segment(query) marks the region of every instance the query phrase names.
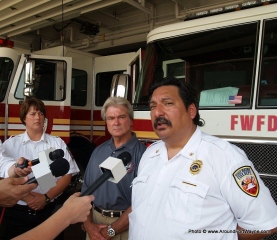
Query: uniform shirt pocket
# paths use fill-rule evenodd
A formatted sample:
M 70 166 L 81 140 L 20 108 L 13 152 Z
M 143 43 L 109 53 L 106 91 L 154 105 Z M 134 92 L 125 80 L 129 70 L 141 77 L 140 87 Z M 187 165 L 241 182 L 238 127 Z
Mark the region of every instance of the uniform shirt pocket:
M 146 187 L 147 180 L 149 176 L 149 174 L 145 175 L 142 175 L 135 178 L 132 182 L 132 210 L 136 209 L 138 206 L 138 204 L 142 203 L 144 198 L 143 196 L 145 185 Z
M 175 177 L 170 185 L 170 189 L 167 201 L 165 205 L 165 209 L 164 209 L 166 217 L 175 221 L 188 224 L 192 224 L 197 222 L 201 219 L 201 215 L 203 204 L 209 188 L 209 186 L 193 179 L 187 178 Z

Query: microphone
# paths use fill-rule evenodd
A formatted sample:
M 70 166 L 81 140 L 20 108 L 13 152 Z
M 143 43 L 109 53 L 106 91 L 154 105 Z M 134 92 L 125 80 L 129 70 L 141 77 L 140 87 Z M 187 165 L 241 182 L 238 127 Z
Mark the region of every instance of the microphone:
M 121 159 L 125 167 L 130 163 L 132 158 L 130 153 L 125 151 L 126 152 L 123 152 L 120 154 L 119 155 L 117 158 Z
M 61 149 L 57 149 L 49 153 L 49 158 L 53 161 L 64 157 L 64 151 Z
M 38 159 L 30 160 L 24 159 L 24 162 L 21 164 L 16 164 L 15 167 L 18 167 L 22 169 L 27 167 L 29 166 L 33 166 L 39 163 L 40 163 L 40 158 L 36 158 Z M 56 159 L 63 158 L 64 156 L 64 151 L 61 149 L 57 149 L 49 153 L 49 159 L 52 159 L 50 160 L 55 161 Z M 39 154 L 43 153 L 47 158 L 47 151 L 49 151 L 50 150 L 46 150 L 39 153 Z
M 58 159 L 55 160 L 57 161 L 55 161 L 49 165 L 50 170 L 53 176 L 58 177 L 65 175 L 69 170 L 70 166 L 68 161 L 66 159 L 62 158 Z M 24 184 L 37 183 L 37 181 L 35 177 L 34 177 L 30 179 Z
M 125 176 L 127 172 L 126 170 L 126 166 L 131 160 L 131 154 L 128 152 L 122 152 L 117 158 L 111 157 L 107 158 L 104 162 L 99 165 L 100 169 L 101 170 L 103 174 L 89 187 L 79 196 L 85 196 L 90 195 L 98 188 L 108 179 L 113 182 L 117 183 Z

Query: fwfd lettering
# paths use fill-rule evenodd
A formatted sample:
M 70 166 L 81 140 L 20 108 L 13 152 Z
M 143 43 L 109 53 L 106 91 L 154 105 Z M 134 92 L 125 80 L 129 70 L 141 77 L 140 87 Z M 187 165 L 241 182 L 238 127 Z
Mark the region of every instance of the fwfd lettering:
M 239 180 L 245 176 L 247 175 L 251 175 L 252 173 L 251 169 L 249 168 L 245 168 L 241 169 L 238 173 L 235 174 L 236 176 Z
M 231 115 L 231 130 L 238 130 L 239 126 L 241 128 L 239 130 L 250 131 L 254 130 L 259 131 L 261 131 L 263 126 L 267 126 L 267 131 L 277 131 L 277 116 L 275 115 L 267 115 L 269 116 L 261 115 Z

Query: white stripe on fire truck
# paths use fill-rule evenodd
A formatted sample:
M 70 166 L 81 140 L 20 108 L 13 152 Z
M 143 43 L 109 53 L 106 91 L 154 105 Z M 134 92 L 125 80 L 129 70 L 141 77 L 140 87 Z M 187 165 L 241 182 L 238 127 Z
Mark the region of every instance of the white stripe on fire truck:
M 69 131 L 70 130 L 70 126 L 68 125 L 53 125 L 52 130 L 58 131 L 56 130 Z
M 25 127 L 22 123 L 20 124 L 8 124 L 8 129 L 20 129 L 25 130 L 26 129 L 26 125 Z
M 91 126 L 86 126 L 76 125 L 72 126 L 66 125 L 53 125 L 52 130 L 61 130 L 65 131 L 74 130 L 91 130 Z M 13 129 L 24 130 L 27 128 L 22 124 L 8 124 L 8 129 Z M 93 130 L 98 131 L 105 131 L 105 126 L 93 126 Z M 0 124 L 0 129 L 4 129 L 5 128 L 5 124 Z
M 53 125 L 52 130 L 56 130 L 55 131 L 59 130 L 66 131 L 70 131 L 70 126 L 68 125 Z M 20 130 L 24 130 L 27 128 L 22 124 L 8 124 L 8 128 L 9 130 L 16 129 Z M 4 124 L 3 126 L 0 125 L 1 128 L 4 128 Z

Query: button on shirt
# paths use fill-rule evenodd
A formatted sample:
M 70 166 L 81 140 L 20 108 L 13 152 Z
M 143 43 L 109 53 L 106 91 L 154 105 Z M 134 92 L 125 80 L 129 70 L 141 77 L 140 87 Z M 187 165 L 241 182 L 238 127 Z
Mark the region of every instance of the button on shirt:
M 12 157 L 13 161 L 9 158 L 3 158 L 3 164 L 5 167 L 4 178 L 8 177 L 8 170 L 21 156 L 29 160 L 33 160 L 38 158 L 38 152 L 40 152 L 51 148 L 58 149 L 62 149 L 64 152 L 64 158 L 70 163 L 70 168 L 67 174 L 71 174 L 74 175 L 78 173 L 79 169 L 75 161 L 71 157 L 68 151 L 67 152 L 67 147 L 65 143 L 61 138 L 44 133 L 39 141 L 32 141 L 28 136 L 27 132 L 19 135 L 13 136 L 6 140 L 3 144 L 7 156 Z M 38 185 L 38 187 L 32 191 L 44 194 Z M 17 204 L 26 205 L 26 203 L 20 200 Z M 33 177 L 33 173 L 28 174 L 29 179 Z M 58 180 L 58 178 L 55 179 Z
M 198 127 L 194 134 L 182 150 L 169 161 L 167 157 L 167 152 L 164 142 L 158 141 L 148 148 L 141 159 L 137 177 L 133 180 L 132 199 L 132 211 L 129 215 L 129 240 L 155 240 L 208 239 L 212 240 L 216 239 L 233 240 L 238 239 L 236 231 L 237 224 L 243 228 L 253 230 L 263 230 L 275 228 L 277 224 L 277 207 L 269 192 L 255 170 L 254 171 L 259 182 L 260 190 L 257 197 L 250 196 L 241 190 L 233 177 L 233 173 L 242 166 L 250 166 L 254 169 L 253 165 L 247 158 L 243 151 L 227 142 L 215 137 L 202 133 Z M 195 160 L 202 160 L 202 168 L 195 174 L 190 173 L 190 167 Z M 218 233 L 208 233 L 212 230 L 218 231 Z

